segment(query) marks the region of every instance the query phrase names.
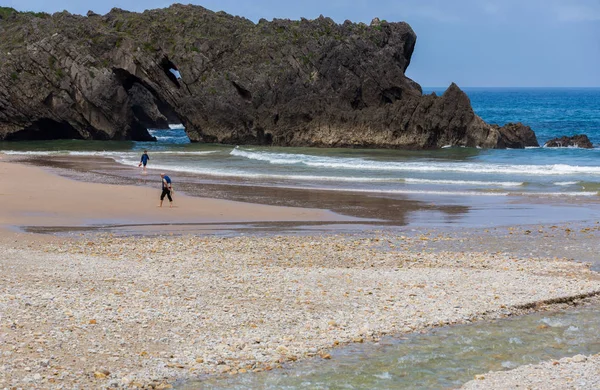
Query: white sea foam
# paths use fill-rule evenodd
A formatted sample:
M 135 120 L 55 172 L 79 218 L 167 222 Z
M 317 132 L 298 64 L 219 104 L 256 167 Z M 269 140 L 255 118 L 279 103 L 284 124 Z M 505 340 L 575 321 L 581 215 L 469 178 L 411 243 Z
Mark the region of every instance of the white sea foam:
M 380 374 L 373 374 L 373 376 L 379 379 L 388 380 L 392 379 L 393 378 L 391 374 L 388 372 L 384 372 Z
M 528 175 L 559 175 L 582 174 L 589 174 L 600 175 L 600 167 L 580 166 L 572 166 L 563 164 L 545 165 L 508 165 L 479 163 L 425 162 L 415 162 L 399 163 L 391 162 L 383 163 L 372 161 L 365 161 L 358 164 L 351 162 L 332 162 L 328 163 L 316 162 L 306 162 L 306 165 L 313 166 L 318 166 L 330 168 L 349 169 L 378 170 L 420 172 L 449 172 L 472 173 L 509 174 Z
M 482 186 L 517 187 L 525 184 L 521 182 L 495 182 L 473 181 L 449 180 L 436 180 L 405 178 L 383 177 L 382 178 L 372 177 L 338 176 L 306 175 L 275 174 L 251 172 L 236 170 L 224 170 L 209 168 L 203 168 L 179 165 L 153 165 L 154 168 L 219 177 L 229 177 L 255 179 L 267 179 L 280 180 L 303 181 L 349 182 L 370 183 L 394 183 L 417 184 L 445 185 L 466 186 Z
M 280 153 L 262 152 L 235 148 L 230 153 L 231 155 L 280 165 L 289 165 L 300 164 L 313 167 L 353 170 L 422 172 L 453 172 L 479 174 L 511 174 L 541 176 L 555 176 L 577 174 L 600 175 L 600 166 L 578 166 L 563 164 L 537 165 L 527 165 L 483 163 L 448 162 L 432 161 L 410 162 L 397 162 L 368 160 L 360 158 L 347 158 L 314 156 L 302 154 Z
M 546 142 L 541 148 L 546 149 L 552 150 L 571 149 L 594 150 L 593 149 L 595 148 L 583 148 L 578 146 L 572 145 L 556 147 L 548 147 Z
M 404 179 L 394 178 L 347 177 L 331 176 L 307 175 L 271 174 L 265 173 L 251 172 L 240 170 L 228 170 L 187 166 L 181 165 L 153 164 L 152 168 L 177 172 L 190 173 L 208 176 L 229 178 L 275 180 L 306 181 L 346 182 L 383 183 L 387 183 L 394 182 L 401 183 Z
M 600 194 L 596 191 L 597 192 L 588 191 L 590 192 L 581 191 L 583 192 L 537 192 L 529 194 L 528 195 L 538 196 L 545 197 L 559 197 L 563 196 L 570 197 L 588 197 L 597 196 Z
M 217 153 L 217 151 L 149 151 L 148 153 L 151 155 L 157 154 L 162 155 L 207 155 Z
M 37 156 L 102 156 L 111 157 L 132 154 L 138 154 L 140 153 L 109 151 L 67 151 L 63 150 L 59 151 L 25 151 L 5 150 L 0 152 L 9 155 Z
M 481 196 L 492 197 L 515 196 L 566 197 L 585 197 L 598 196 L 598 192 L 533 192 L 479 191 L 431 190 L 423 190 L 403 188 L 366 188 L 332 187 L 306 186 L 301 182 L 338 182 L 387 183 L 395 181 L 402 184 L 402 179 L 382 178 L 354 177 L 321 176 L 313 175 L 293 175 L 271 174 L 244 171 L 240 170 L 225 170 L 221 169 L 166 165 L 159 164 L 152 167 L 156 169 L 196 174 L 219 178 L 232 178 L 256 180 L 283 180 L 289 183 L 268 184 L 259 182 L 251 184 L 258 186 L 268 186 L 280 188 L 290 188 L 297 189 L 363 193 L 386 194 L 427 195 L 460 196 Z
M 568 181 L 566 182 L 557 182 L 553 183 L 554 185 L 561 186 L 566 186 L 575 185 L 579 183 L 575 181 Z
M 247 150 L 243 150 L 238 147 L 236 147 L 229 153 L 234 156 L 242 157 L 253 160 L 264 161 L 268 162 L 272 164 L 292 165 L 293 164 L 304 163 L 308 160 L 315 157 L 307 155 L 299 154 L 278 153 L 258 152 L 251 151 Z
M 142 150 L 133 152 L 131 151 L 63 151 L 24 151 L 6 150 L 0 152 L 9 155 L 23 155 L 46 156 L 58 155 L 69 156 L 101 156 L 112 157 L 119 156 L 117 157 L 130 156 L 141 156 Z M 170 155 L 206 155 L 216 153 L 218 151 L 149 151 L 149 155 L 159 154 Z
M 448 180 L 443 180 L 421 179 L 406 178 L 404 181 L 409 184 L 444 184 L 448 185 L 469 186 L 489 186 L 512 187 L 519 187 L 525 184 L 522 182 L 496 182 L 480 181 L 476 181 Z
M 508 196 L 511 194 L 507 192 L 488 192 L 466 191 L 441 191 L 419 190 L 397 189 L 390 190 L 384 189 L 366 189 L 344 188 L 328 188 L 324 187 L 320 188 L 295 186 L 285 187 L 290 188 L 308 190 L 318 190 L 325 191 L 346 192 L 363 193 L 382 194 L 417 195 L 429 195 L 452 196 L 454 197 L 459 196 L 472 196 L 477 197 L 481 196 L 500 197 Z
M 8 155 L 27 155 L 36 156 L 57 155 L 67 155 L 68 153 L 69 152 L 61 151 L 24 151 L 6 150 L 2 150 L 4 151 L 0 151 L 0 153 Z
M 498 196 L 502 197 L 507 196 L 546 196 L 559 197 L 563 196 L 570 197 L 584 197 L 597 196 L 598 192 L 571 192 L 543 193 L 507 192 L 490 192 L 468 191 L 441 191 L 419 190 L 395 189 L 391 190 L 383 189 L 364 189 L 342 188 L 319 188 L 297 187 L 292 188 L 330 191 L 352 192 L 365 193 L 394 194 L 434 195 L 455 196 L 476 196 L 474 197 L 484 196 L 491 197 Z

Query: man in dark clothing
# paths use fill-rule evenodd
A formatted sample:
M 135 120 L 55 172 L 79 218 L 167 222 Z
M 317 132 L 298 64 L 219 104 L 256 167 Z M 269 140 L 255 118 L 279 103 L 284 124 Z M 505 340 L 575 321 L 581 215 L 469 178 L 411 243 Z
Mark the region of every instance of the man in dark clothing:
M 139 167 L 141 167 L 143 164 L 143 171 L 146 172 L 146 166 L 148 162 L 149 158 L 148 153 L 147 155 L 147 150 L 144 150 L 143 154 L 142 154 L 140 162 L 138 166 Z
M 159 207 L 162 207 L 163 201 L 165 196 L 167 196 L 169 200 L 170 203 L 170 207 L 172 207 L 172 202 L 173 202 L 171 194 L 172 188 L 172 183 L 170 177 L 164 174 L 166 173 L 162 173 L 160 174 L 162 181 L 162 193 L 160 197 L 160 202 Z

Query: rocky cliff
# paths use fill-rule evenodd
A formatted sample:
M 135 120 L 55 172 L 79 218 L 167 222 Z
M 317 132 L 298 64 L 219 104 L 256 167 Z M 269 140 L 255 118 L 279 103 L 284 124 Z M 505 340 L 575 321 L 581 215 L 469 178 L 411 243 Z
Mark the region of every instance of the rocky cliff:
M 370 26 L 348 22 L 337 24 L 328 18 L 295 21 L 281 20 L 254 22 L 220 12 L 215 13 L 198 6 L 174 5 L 167 9 L 147 11 L 141 14 L 115 9 L 103 16 L 91 13 L 86 16 L 73 15 L 66 12 L 52 14 L 19 13 L 0 7 L 0 140 L 73 138 L 150 140 L 146 127 L 163 127 L 169 123 L 184 123 L 191 141 L 216 143 L 339 147 L 434 148 L 450 145 L 492 148 L 537 145 L 533 131 L 519 124 L 501 128 L 487 124 L 474 114 L 467 96 L 453 83 L 442 96 L 423 95 L 420 85 L 405 76 L 416 42 L 416 35 L 408 24 L 374 20 Z

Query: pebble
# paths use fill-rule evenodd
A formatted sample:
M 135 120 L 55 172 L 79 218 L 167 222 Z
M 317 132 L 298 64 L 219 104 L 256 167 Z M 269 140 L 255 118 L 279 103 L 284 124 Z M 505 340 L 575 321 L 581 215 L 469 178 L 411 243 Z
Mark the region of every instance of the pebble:
M 561 297 L 570 297 L 600 290 L 600 282 L 586 265 L 561 259 L 519 258 L 500 253 L 452 252 L 431 253 L 411 249 L 414 241 L 407 237 L 382 234 L 376 239 L 347 235 L 316 237 L 151 237 L 121 238 L 97 235 L 92 246 L 88 240 L 57 242 L 38 249 L 18 249 L 0 246 L 0 269 L 3 279 L 0 288 L 0 354 L 3 360 L 0 388 L 31 388 L 27 381 L 52 380 L 64 388 L 95 388 L 109 386 L 168 388 L 174 381 L 197 376 L 267 371 L 283 364 L 313 356 L 330 359 L 331 348 L 343 344 L 376 341 L 383 335 L 422 331 L 430 327 L 506 316 L 520 311 L 519 306 Z M 588 359 L 576 364 L 588 365 Z
M 465 384 L 461 389 L 472 390 L 528 389 L 545 390 L 563 389 L 594 390 L 600 389 L 600 354 L 587 357 L 582 355 L 578 355 L 571 358 L 565 358 L 558 361 L 550 361 L 535 365 L 525 365 L 509 371 L 493 372 L 476 376 L 476 379 Z

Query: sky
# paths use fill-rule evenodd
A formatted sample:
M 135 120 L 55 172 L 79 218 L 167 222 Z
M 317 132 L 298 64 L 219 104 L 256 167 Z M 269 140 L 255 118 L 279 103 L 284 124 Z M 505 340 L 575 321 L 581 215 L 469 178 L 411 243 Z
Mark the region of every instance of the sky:
M 191 3 L 216 11 L 221 10 L 253 20 L 280 18 L 298 19 L 302 17 L 313 19 L 322 14 L 342 23 L 346 20 L 369 23 L 375 16 L 388 21 L 404 21 L 409 23 L 417 35 L 417 43 L 407 75 L 425 87 L 444 87 L 455 81 L 460 87 L 600 87 L 600 0 L 310 0 L 294 1 L 272 0 L 195 0 Z M 51 13 L 66 10 L 72 13 L 85 14 L 89 10 L 105 15 L 113 7 L 140 12 L 147 9 L 168 7 L 173 2 L 157 0 L 136 1 L 132 0 L 98 0 L 92 3 L 80 0 L 2 0 L 2 4 L 23 11 L 42 11 Z

